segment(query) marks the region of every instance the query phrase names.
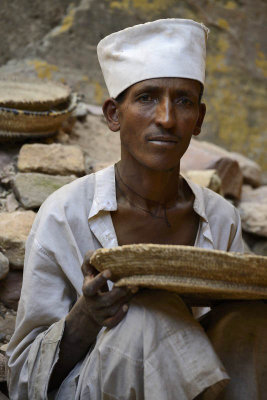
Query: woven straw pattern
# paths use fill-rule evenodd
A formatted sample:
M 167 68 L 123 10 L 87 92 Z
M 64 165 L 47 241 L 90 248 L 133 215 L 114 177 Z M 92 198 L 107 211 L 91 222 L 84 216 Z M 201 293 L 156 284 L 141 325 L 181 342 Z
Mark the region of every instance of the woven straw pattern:
M 118 286 L 131 285 L 165 289 L 185 294 L 196 295 L 200 294 L 206 297 L 216 298 L 249 299 L 267 298 L 267 257 L 231 253 L 215 250 L 214 251 L 186 246 L 141 244 L 121 246 L 111 249 L 98 249 L 93 255 L 91 259 L 92 264 L 100 271 L 110 268 L 114 280 Z
M 34 111 L 20 110 L 2 107 L 0 107 L 0 130 L 4 131 L 15 132 L 43 132 L 50 133 L 54 132 L 59 128 L 63 121 L 67 119 L 70 114 L 76 106 L 77 102 L 77 96 L 72 94 L 68 107 L 62 110 L 54 111 Z
M 0 80 L 0 105 L 4 107 L 28 110 L 46 110 L 68 100 L 71 92 L 69 87 L 57 83 L 47 82 L 21 82 L 6 80 Z

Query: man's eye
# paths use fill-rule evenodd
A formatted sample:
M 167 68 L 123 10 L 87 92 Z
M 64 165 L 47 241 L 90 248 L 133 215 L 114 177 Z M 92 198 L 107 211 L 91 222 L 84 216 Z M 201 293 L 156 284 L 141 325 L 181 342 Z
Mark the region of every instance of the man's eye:
M 155 100 L 151 95 L 145 94 L 140 96 L 139 96 L 138 100 L 142 102 L 151 102 Z
M 185 97 L 179 99 L 178 98 L 177 103 L 183 105 L 188 106 L 193 104 L 192 101 Z

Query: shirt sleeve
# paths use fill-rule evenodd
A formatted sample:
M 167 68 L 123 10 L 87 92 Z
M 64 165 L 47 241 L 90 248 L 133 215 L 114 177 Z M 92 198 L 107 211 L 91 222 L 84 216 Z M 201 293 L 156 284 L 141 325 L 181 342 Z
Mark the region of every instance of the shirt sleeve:
M 32 233 L 27 241 L 23 282 L 23 286 L 17 316 L 15 332 L 8 346 L 7 355 L 9 359 L 8 384 L 10 397 L 14 400 L 34 399 L 42 400 L 47 399 L 47 389 L 51 373 L 58 357 L 59 345 L 63 334 L 65 318 L 77 296 L 59 265 L 50 257 L 38 242 Z
M 243 253 L 244 251 L 244 244 L 242 236 L 242 230 L 241 219 L 238 211 L 235 207 L 234 210 L 234 214 L 233 216 L 234 222 L 231 227 L 230 238 L 229 236 L 228 250 L 226 251 L 233 252 L 238 252 Z

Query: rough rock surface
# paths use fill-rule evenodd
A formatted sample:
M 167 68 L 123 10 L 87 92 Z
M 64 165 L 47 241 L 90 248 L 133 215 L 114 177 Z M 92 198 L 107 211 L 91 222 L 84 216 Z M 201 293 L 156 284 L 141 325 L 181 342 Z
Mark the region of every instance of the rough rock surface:
M 40 207 L 47 197 L 56 190 L 64 185 L 69 183 L 75 179 L 75 176 L 60 176 L 50 175 L 38 173 L 18 173 L 15 178 L 14 183 L 14 191 L 18 199 L 24 208 L 28 209 Z
M 4 344 L 8 343 L 14 330 L 15 324 L 16 313 L 17 312 L 12 309 L 8 308 L 5 307 L 3 303 L 0 302 L 0 347 Z
M 220 193 L 221 187 L 221 180 L 219 176 L 217 174 L 216 170 L 198 170 L 194 171 L 187 171 L 185 175 L 192 181 L 197 184 L 199 185 L 210 189 L 217 193 Z
M 224 157 L 214 162 L 209 165 L 209 168 L 216 168 L 217 173 L 221 180 L 221 190 L 224 196 L 229 198 L 236 199 L 240 199 L 241 191 L 242 190 L 243 176 L 241 170 L 237 161 L 226 157 Z
M 256 254 L 264 256 L 267 256 L 267 240 L 262 240 L 258 242 L 252 247 L 253 252 Z
M 238 162 L 242 172 L 244 178 L 244 182 L 254 187 L 258 187 L 261 183 L 261 169 L 259 165 L 255 162 L 246 157 L 241 154 L 235 152 L 231 152 L 230 151 L 229 156 Z
M 93 115 L 87 115 L 86 121 L 84 123 L 76 122 L 74 129 L 75 135 L 70 136 L 70 144 L 75 144 L 81 147 L 87 156 L 87 161 L 88 167 L 95 170 L 95 164 L 112 164 L 120 159 L 120 137 L 119 132 L 114 132 L 110 131 L 104 119 Z M 89 168 L 87 172 L 91 172 Z
M 227 157 L 229 152 L 213 144 L 207 142 L 191 139 L 190 145 L 186 152 L 181 160 L 181 170 L 207 169 L 213 163 L 217 161 L 222 158 Z
M 251 160 L 243 155 L 239 153 L 227 151 L 227 150 L 213 143 L 192 139 L 190 146 L 193 148 L 188 150 L 193 150 L 198 151 L 194 149 L 195 146 L 199 151 L 202 150 L 207 153 L 205 157 L 201 160 L 204 169 L 209 161 L 210 159 L 212 164 L 213 163 L 224 157 L 237 161 L 242 172 L 245 183 L 249 184 L 254 187 L 258 187 L 261 182 L 261 167 L 255 162 Z M 197 160 L 198 164 L 201 161 Z M 194 161 L 192 158 L 191 160 L 193 163 Z M 187 156 L 187 152 L 185 156 Z M 186 161 L 189 162 L 189 160 Z
M 238 207 L 240 214 L 242 222 L 242 228 L 246 231 L 260 236 L 267 237 L 267 203 L 264 204 L 252 202 L 243 202 Z
M 36 214 L 32 211 L 16 211 L 12 213 L 0 213 L 0 247 L 5 255 L 9 260 L 11 267 L 15 269 L 22 269 L 23 267 L 25 248 L 25 243 L 30 231 L 33 222 Z
M 22 280 L 23 276 L 22 271 L 13 271 L 11 270 L 8 274 L 6 278 L 0 281 L 0 302 L 2 302 L 5 306 L 14 310 L 17 310 L 18 303 L 20 296 L 22 284 Z
M 242 189 L 241 198 L 241 202 L 249 202 L 262 203 L 266 203 L 267 199 L 267 185 L 259 187 L 260 188 L 254 189 L 249 185 L 243 185 Z
M 1 252 L 0 253 L 0 280 L 5 278 L 9 271 L 9 261 L 7 257 Z
M 16 199 L 14 194 L 13 192 L 9 194 L 8 194 L 6 198 L 6 208 L 8 212 L 13 212 L 17 209 L 18 209 L 20 205 L 19 204 Z
M 82 150 L 77 146 L 72 146 L 57 144 L 46 145 L 44 144 L 25 144 L 20 150 L 18 162 L 18 169 L 22 172 L 42 172 L 54 175 L 67 175 L 74 174 L 79 176 L 84 174 L 85 172 L 84 160 Z
M 243 179 L 242 173 L 238 163 L 228 156 L 229 152 L 217 146 L 210 143 L 193 140 L 191 140 L 190 146 L 184 155 L 181 160 L 181 171 L 209 169 L 215 169 L 221 179 L 221 186 L 223 195 L 235 199 L 239 199 L 241 191 Z

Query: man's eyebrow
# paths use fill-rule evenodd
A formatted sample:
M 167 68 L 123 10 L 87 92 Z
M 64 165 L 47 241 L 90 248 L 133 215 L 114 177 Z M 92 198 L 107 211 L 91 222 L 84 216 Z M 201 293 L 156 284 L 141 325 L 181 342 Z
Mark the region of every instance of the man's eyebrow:
M 138 95 L 145 92 L 154 92 L 159 91 L 162 89 L 156 86 L 148 85 L 147 86 L 143 86 L 142 88 L 136 90 L 135 96 L 136 95 Z
M 136 90 L 135 95 L 136 96 L 137 96 L 143 93 L 148 92 L 152 93 L 159 92 L 163 91 L 164 89 L 161 87 L 150 85 L 146 85 L 148 86 L 144 86 L 141 88 Z M 175 92 L 175 94 L 179 96 L 184 96 L 197 97 L 200 95 L 189 89 L 177 89 Z
M 192 91 L 193 90 L 187 89 L 177 89 L 176 91 L 176 95 L 181 96 L 197 97 L 199 96 L 199 94 Z

